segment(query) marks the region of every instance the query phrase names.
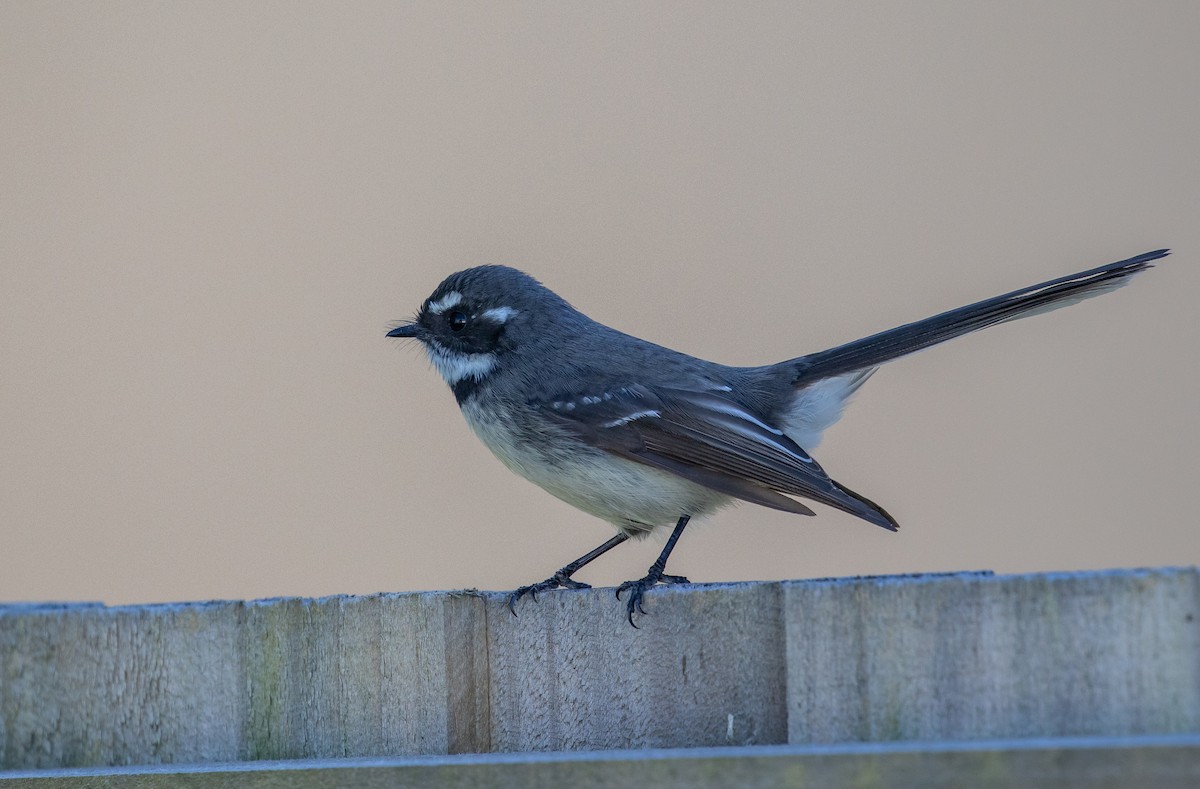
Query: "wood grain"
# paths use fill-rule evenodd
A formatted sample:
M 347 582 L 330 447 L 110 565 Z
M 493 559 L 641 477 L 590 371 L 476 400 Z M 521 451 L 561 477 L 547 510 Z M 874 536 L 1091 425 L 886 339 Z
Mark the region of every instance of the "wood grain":
M 970 574 L 675 587 L 651 592 L 637 630 L 629 627 L 611 589 L 557 592 L 522 601 L 514 618 L 500 593 L 449 592 L 122 607 L 89 604 L 0 606 L 0 770 L 386 756 L 1099 735 L 1200 733 L 1200 576 L 1190 568 L 998 577 Z

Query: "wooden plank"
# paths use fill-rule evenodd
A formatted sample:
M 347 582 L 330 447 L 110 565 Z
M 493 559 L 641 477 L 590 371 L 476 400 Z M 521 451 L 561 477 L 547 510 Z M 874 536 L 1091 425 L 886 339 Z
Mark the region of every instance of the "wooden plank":
M 0 737 L 4 768 L 226 760 L 238 758 L 243 702 L 234 662 L 238 625 L 236 608 L 224 603 L 117 608 L 83 605 L 16 606 L 0 608 Z
M 763 789 L 847 786 L 947 788 L 1020 786 L 1029 789 L 1118 789 L 1141 786 L 1159 789 L 1191 789 L 1200 784 L 1200 736 L 1170 738 L 1088 739 L 824 747 L 802 746 L 768 746 L 562 754 L 482 755 L 425 758 L 280 762 L 172 768 L 95 769 L 0 775 L 0 788 L 27 789 L 87 787 L 91 789 L 227 789 L 391 789 L 530 789 L 566 787 L 573 789 L 624 789 L 631 786 L 652 786 L 656 789 L 696 789 L 703 787 Z
M 739 584 L 666 588 L 652 593 L 645 604 L 649 615 L 637 619 L 640 629 L 630 627 L 612 590 L 542 595 L 535 605 L 522 600 L 516 618 L 509 613 L 503 597 L 491 599 L 488 607 L 492 672 L 493 744 L 497 751 L 589 750 L 616 748 L 786 743 L 785 655 L 778 584 Z
M 483 602 L 478 596 L 426 593 L 261 601 L 246 605 L 237 656 L 243 666 L 242 683 L 248 698 L 245 745 L 237 759 L 319 758 L 385 754 L 451 753 L 488 751 L 486 636 Z
M 784 583 L 789 663 L 789 741 L 796 743 L 1135 734 L 1200 731 L 1200 584 L 1195 570 L 1139 570 L 1131 571 L 1007 576 L 968 574 Z

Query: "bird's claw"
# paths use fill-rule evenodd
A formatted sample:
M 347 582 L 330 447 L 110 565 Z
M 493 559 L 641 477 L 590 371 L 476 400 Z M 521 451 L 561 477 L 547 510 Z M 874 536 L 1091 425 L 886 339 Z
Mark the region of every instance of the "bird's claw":
M 627 618 L 631 626 L 638 628 L 633 619 L 635 613 L 646 615 L 643 604 L 645 592 L 658 584 L 669 585 L 691 583 L 686 577 L 682 576 L 664 574 L 661 570 L 652 567 L 649 573 L 644 578 L 624 582 L 618 586 L 615 593 L 619 601 L 623 592 L 629 591 L 629 597 L 626 603 L 627 611 Z
M 553 576 L 541 582 L 521 587 L 509 594 L 508 601 L 508 606 L 512 614 L 516 616 L 515 606 L 522 596 L 528 595 L 536 602 L 538 593 L 558 588 L 575 589 L 588 589 L 592 586 L 575 580 L 561 570 Z

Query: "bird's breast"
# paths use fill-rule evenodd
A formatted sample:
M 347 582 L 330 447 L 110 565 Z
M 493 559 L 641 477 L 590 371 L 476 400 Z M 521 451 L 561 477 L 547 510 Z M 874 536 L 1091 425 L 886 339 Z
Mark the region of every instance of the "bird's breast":
M 511 470 L 576 508 L 614 524 L 621 531 L 632 534 L 645 533 L 658 526 L 673 524 L 683 514 L 700 516 L 730 502 L 728 497 L 663 470 L 623 458 L 589 445 L 529 407 L 508 403 L 499 403 L 490 398 L 476 397 L 461 403 L 461 409 L 468 424 L 484 444 Z

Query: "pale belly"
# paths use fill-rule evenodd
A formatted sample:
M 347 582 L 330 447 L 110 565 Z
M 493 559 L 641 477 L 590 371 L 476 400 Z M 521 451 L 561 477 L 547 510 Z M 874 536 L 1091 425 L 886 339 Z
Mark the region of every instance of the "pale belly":
M 631 535 L 648 532 L 655 527 L 673 525 L 684 514 L 697 517 L 732 502 L 731 498 L 662 470 L 622 458 L 580 443 L 553 429 L 534 428 L 521 413 L 486 414 L 471 400 L 461 407 L 467 422 L 483 443 L 511 470 L 576 508 L 614 524 L 621 531 Z M 513 425 L 523 440 L 511 439 Z

